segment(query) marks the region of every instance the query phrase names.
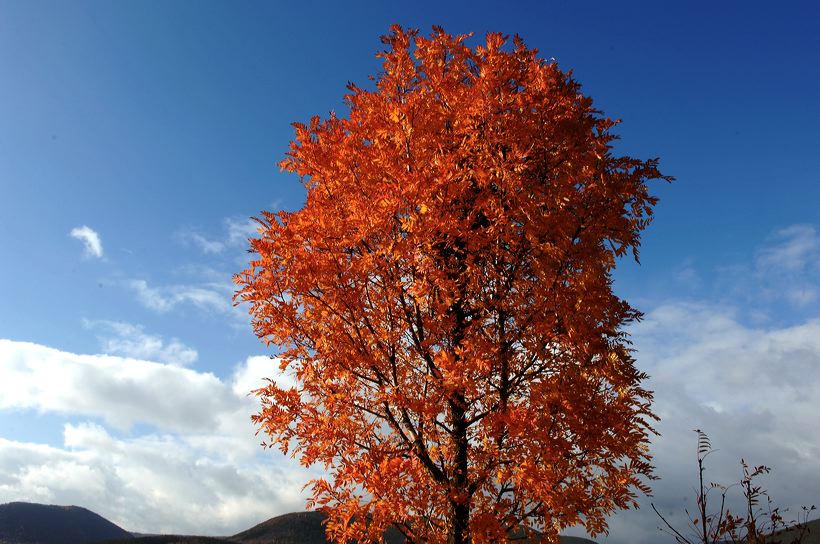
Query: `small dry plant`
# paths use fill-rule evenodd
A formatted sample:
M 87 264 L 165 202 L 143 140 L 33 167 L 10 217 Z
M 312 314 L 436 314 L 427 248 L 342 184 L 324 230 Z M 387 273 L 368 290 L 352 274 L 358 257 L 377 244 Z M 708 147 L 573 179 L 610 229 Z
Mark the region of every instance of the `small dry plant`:
M 816 509 L 814 505 L 807 507 L 803 506 L 798 520 L 786 521 L 779 508 L 773 507 L 767 491 L 752 481 L 757 477 L 770 472 L 770 468 L 762 465 L 751 467 L 741 458 L 743 476 L 740 481 L 728 486 L 715 483 L 704 484 L 704 459 L 714 451 L 708 437 L 702 430 L 694 429 L 698 436 L 697 460 L 699 471 L 699 488 L 697 492 L 697 510 L 694 515 L 685 509 L 690 525 L 689 530 L 690 536 L 686 536 L 672 526 L 652 503 L 652 508 L 664 523 L 665 527 L 659 527 L 661 531 L 671 534 L 679 544 L 801 544 L 810 531 L 807 523 L 810 512 Z M 746 511 L 740 515 L 732 514 L 726 507 L 726 497 L 729 490 L 738 486 L 742 489 Z M 719 511 L 710 513 L 708 506 L 709 492 L 715 490 L 720 493 Z

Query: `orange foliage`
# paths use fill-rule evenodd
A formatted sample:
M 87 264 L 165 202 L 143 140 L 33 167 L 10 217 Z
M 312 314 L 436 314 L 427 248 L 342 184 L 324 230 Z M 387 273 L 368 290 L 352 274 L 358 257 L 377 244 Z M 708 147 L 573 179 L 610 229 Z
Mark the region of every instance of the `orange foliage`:
M 543 542 L 554 542 L 559 529 L 582 522 L 592 535 L 606 530 L 605 515 L 635 504 L 635 491 L 649 492 L 644 479 L 652 477 L 648 454 L 651 393 L 640 386 L 645 375 L 636 370 L 623 327 L 641 315 L 611 292 L 611 273 L 618 257 L 636 250 L 656 199 L 647 192 L 646 180 L 662 177 L 655 161 L 612 156 L 612 120 L 600 116 L 573 80 L 516 38 L 511 46 L 497 33 L 474 49 L 437 27 L 428 39 L 394 25 L 381 55 L 384 69 L 371 91 L 349 84 L 349 117 L 295 123 L 296 137 L 281 167 L 299 174 L 308 192 L 303 210 L 261 214 L 259 236 L 250 243 L 259 257 L 237 277 L 237 300 L 248 303 L 257 336 L 281 348 L 281 369 L 295 376 L 294 388 L 271 383 L 257 391 L 263 406 L 254 420 L 282 450 L 298 456 L 305 465 L 324 464 L 330 479 L 314 481 L 311 505 L 329 512 L 328 534 L 337 541 L 378 542 L 385 527 L 394 524 L 413 542 L 498 543 L 515 526 L 543 531 Z

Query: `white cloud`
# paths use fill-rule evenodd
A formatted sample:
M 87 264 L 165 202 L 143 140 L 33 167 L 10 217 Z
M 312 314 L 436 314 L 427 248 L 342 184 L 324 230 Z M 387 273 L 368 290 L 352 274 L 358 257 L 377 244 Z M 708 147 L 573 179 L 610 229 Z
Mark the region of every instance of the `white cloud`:
M 816 268 L 820 263 L 820 240 L 813 225 L 801 224 L 777 230 L 770 239 L 770 243 L 763 247 L 758 253 L 756 261 L 759 267 L 768 268 L 782 268 L 793 271 L 805 270 L 807 268 Z
M 232 387 L 235 394 L 241 396 L 246 396 L 252 391 L 268 385 L 266 378 L 272 379 L 279 387 L 288 388 L 296 386 L 296 379 L 291 371 L 281 372 L 279 360 L 264 356 L 249 357 L 249 358 L 235 370 L 232 379 Z
M 258 236 L 258 232 L 259 224 L 255 221 L 251 219 L 244 219 L 230 218 L 225 220 L 225 225 L 228 236 L 228 241 L 231 245 L 238 246 L 245 248 L 249 247 L 248 240 L 249 238 Z
M 212 237 L 206 236 L 195 230 L 190 229 L 177 232 L 177 239 L 186 245 L 192 245 L 198 248 L 204 253 L 210 255 L 218 255 L 229 249 L 247 249 L 249 238 L 257 235 L 258 224 L 251 219 L 234 217 L 223 219 L 223 231 L 220 236 Z
M 185 263 L 176 268 L 176 272 L 194 279 L 181 284 L 159 286 L 151 285 L 144 279 L 133 279 L 126 283 L 136 294 L 140 302 L 149 309 L 160 312 L 168 312 L 181 305 L 189 304 L 204 310 L 231 316 L 233 325 L 247 329 L 249 322 L 246 307 L 239 308 L 233 305 L 233 297 L 236 287 L 232 281 L 233 275 L 248 266 L 249 238 L 257 236 L 259 226 L 253 219 L 231 217 L 223 220 L 220 232 L 215 235 L 200 232 L 189 228 L 176 232 L 175 237 L 183 245 L 194 246 L 208 256 L 207 263 Z
M 260 456 L 243 459 L 240 464 L 209 454 L 173 435 L 146 435 L 134 438 L 117 439 L 96 423 L 65 424 L 63 448 L 0 439 L 0 469 L 3 475 L 0 485 L 0 502 L 19 500 L 46 503 L 83 505 L 130 531 L 219 535 L 234 534 L 278 514 L 304 509 L 305 496 L 301 491 L 307 473 L 288 460 L 280 460 L 276 466 Z
M 660 480 L 651 484 L 655 496 L 639 498 L 642 508 L 638 511 L 619 512 L 612 518 L 611 537 L 598 542 L 648 544 L 658 541 L 659 520 L 650 507 L 652 501 L 678 527 L 686 528 L 683 508 L 693 511 L 695 495 L 693 490 L 697 477 L 695 427 L 707 432 L 717 452 L 707 459 L 707 482 L 732 483 L 741 479 L 740 458 L 753 465 L 763 464 L 772 468 L 772 473 L 758 482 L 768 489 L 776 506 L 788 507 L 795 517 L 801 506 L 817 503 L 816 489 L 820 488 L 820 438 L 807 430 L 815 427 L 820 408 L 820 374 L 816 371 L 820 356 L 820 319 L 811 319 L 798 325 L 783 327 L 753 327 L 741 323 L 739 309 L 700 302 L 663 304 L 647 314 L 644 322 L 635 326 L 633 332 L 638 366 L 651 374 L 647 386 L 655 392 L 654 412 L 662 418 L 656 427 L 661 435 L 653 439 L 652 452 Z M 736 492 L 729 504 L 736 512 L 740 507 L 740 494 Z
M 98 417 L 115 427 L 126 430 L 139 421 L 172 431 L 207 432 L 218 427 L 217 415 L 237 407 L 236 398 L 227 386 L 212 374 L 198 372 L 176 366 L 107 355 L 85 355 L 69 353 L 31 343 L 0 340 L 0 408 L 26 408 L 46 412 Z
M 807 307 L 817 302 L 820 291 L 820 237 L 812 225 L 800 224 L 777 230 L 757 254 L 755 262 L 756 272 L 762 284 L 762 294 L 771 298 L 784 298 L 796 307 Z
M 701 283 L 701 279 L 695 266 L 693 258 L 688 258 L 679 264 L 677 269 L 674 273 L 673 276 L 676 281 L 682 285 L 691 289 L 699 287 Z
M 70 233 L 70 236 L 83 242 L 85 247 L 85 254 L 91 256 L 98 258 L 102 258 L 103 254 L 103 248 L 99 234 L 88 226 L 83 225 L 83 226 L 72 229 Z
M 107 354 L 120 355 L 131 358 L 154 361 L 174 365 L 187 366 L 192 364 L 199 358 L 196 350 L 187 346 L 174 337 L 166 343 L 160 336 L 147 334 L 142 326 L 121 322 L 101 320 L 94 321 L 86 320 L 85 325 L 89 328 L 96 329 L 100 334 L 101 350 Z
M 275 515 L 304 509 L 306 494 L 301 490 L 308 479 L 318 476 L 274 451 L 262 451 L 249 416 L 258 410 L 258 401 L 245 393 L 261 384 L 264 374 L 275 374 L 277 362 L 265 357 L 252 357 L 238 365 L 230 379 L 221 380 L 212 375 L 174 366 L 121 357 L 73 354 L 30 343 L 0 340 L 0 409 L 79 417 L 81 422 L 64 424 L 62 447 L 19 442 L 0 437 L 0 502 L 19 500 L 85 506 L 131 531 L 231 535 Z M 137 423 L 148 424 L 150 430 L 140 427 L 140 434 L 125 430 Z M 112 430 L 128 433 L 118 437 Z
M 233 305 L 231 299 L 232 293 L 215 285 L 210 284 L 206 286 L 178 285 L 159 287 L 151 287 L 146 280 L 139 279 L 129 281 L 126 285 L 136 292 L 139 301 L 148 308 L 160 312 L 167 312 L 179 305 L 187 303 L 204 310 L 227 313 L 233 311 Z
M 185 238 L 189 240 L 202 250 L 205 254 L 217 254 L 222 252 L 225 248 L 225 243 L 215 240 L 211 240 L 197 233 L 192 232 L 185 235 Z

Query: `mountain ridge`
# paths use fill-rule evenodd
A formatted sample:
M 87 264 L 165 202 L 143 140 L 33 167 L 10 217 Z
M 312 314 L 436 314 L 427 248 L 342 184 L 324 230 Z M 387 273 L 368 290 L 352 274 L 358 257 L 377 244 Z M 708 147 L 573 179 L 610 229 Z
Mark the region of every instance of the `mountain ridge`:
M 89 544 L 107 540 L 117 539 L 122 542 L 134 540 L 131 533 L 88 509 L 78 506 L 64 506 L 22 502 L 0 503 L 0 542 L 6 544 Z
M 144 534 L 129 532 L 90 510 L 79 506 L 64 506 L 22 502 L 0 503 L 0 544 L 327 544 L 323 523 L 326 516 L 319 511 L 296 512 L 273 517 L 234 535 L 221 537 L 190 535 Z M 403 544 L 405 539 L 397 529 L 391 528 L 385 533 L 385 544 Z M 596 544 L 589 539 L 561 536 L 561 544 Z

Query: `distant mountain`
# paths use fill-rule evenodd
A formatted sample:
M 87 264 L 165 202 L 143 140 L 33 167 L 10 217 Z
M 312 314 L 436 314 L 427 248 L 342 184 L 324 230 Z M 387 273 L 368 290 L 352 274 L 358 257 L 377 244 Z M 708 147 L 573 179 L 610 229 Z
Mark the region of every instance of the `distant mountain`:
M 229 537 L 211 537 L 188 535 L 136 535 L 128 532 L 95 513 L 78 506 L 58 506 L 15 502 L 0 505 L 0 544 L 328 544 L 325 534 L 323 522 L 327 516 L 319 512 L 303 512 L 286 514 L 272 518 L 236 535 Z M 393 527 L 385 533 L 385 544 L 404 544 L 404 537 Z M 561 537 L 562 544 L 596 544 L 591 540 L 574 537 Z
M 9 544 L 90 544 L 113 539 L 125 540 L 133 538 L 130 533 L 95 513 L 79 506 L 60 506 L 18 502 L 14 502 L 0 505 L 0 543 Z
M 322 513 L 314 511 L 306 512 L 292 513 L 274 517 L 232 537 L 236 541 L 246 544 L 258 544 L 269 543 L 273 544 L 310 543 L 326 543 L 323 522 L 325 517 Z
M 0 544 L 327 544 L 323 522 L 326 516 L 319 512 L 297 512 L 274 517 L 247 530 L 230 537 L 211 537 L 187 535 L 134 535 L 93 512 L 79 506 L 59 506 L 20 502 L 0 504 Z M 802 544 L 820 544 L 820 518 L 807 523 L 810 532 L 804 538 Z M 385 536 L 385 544 L 402 544 L 405 538 L 395 529 L 390 529 Z M 591 540 L 580 537 L 560 536 L 561 544 L 596 544 Z M 795 534 L 792 530 L 779 533 L 772 541 L 781 544 L 790 544 Z
M 230 538 L 234 541 L 243 544 L 328 544 L 325 534 L 323 523 L 326 516 L 322 513 L 313 511 L 287 514 L 272 518 Z M 385 532 L 385 544 L 403 544 L 405 540 L 402 534 L 394 527 Z M 561 544 L 596 544 L 595 542 L 587 539 L 576 537 L 560 536 Z M 517 542 L 523 543 L 523 539 Z
M 141 536 L 135 539 L 127 541 L 111 541 L 103 544 L 328 544 L 323 523 L 326 516 L 318 511 L 291 513 L 272 518 L 244 531 L 230 537 L 215 538 L 211 537 L 166 535 Z M 406 541 L 399 531 L 394 528 L 388 530 L 385 535 L 385 544 L 402 544 Z M 592 541 L 582 538 L 561 536 L 561 544 L 596 544 Z
M 228 538 L 182 535 L 153 535 L 147 536 L 143 535 L 127 540 L 108 540 L 98 544 L 237 544 L 237 541 Z
M 326 540 L 323 522 L 326 516 L 319 511 L 292 513 L 274 517 L 232 537 L 236 541 L 245 544 L 295 544 L 299 543 L 310 544 L 325 544 Z
M 320 512 L 313 511 L 309 512 L 292 513 L 272 518 L 230 538 L 243 544 L 327 544 L 323 522 L 327 516 Z M 394 528 L 385 532 L 385 544 L 404 544 L 404 537 Z

